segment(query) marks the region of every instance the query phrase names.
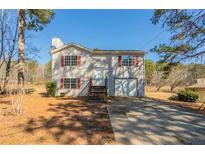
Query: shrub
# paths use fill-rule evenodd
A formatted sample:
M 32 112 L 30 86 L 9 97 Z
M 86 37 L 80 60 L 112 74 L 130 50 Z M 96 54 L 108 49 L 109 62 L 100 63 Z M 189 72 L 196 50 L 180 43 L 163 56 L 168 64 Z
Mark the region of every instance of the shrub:
M 56 88 L 56 83 L 54 82 L 48 82 L 47 81 L 46 86 L 47 95 L 50 96 L 54 97 L 55 96 Z
M 65 93 L 60 93 L 60 96 L 63 97 L 65 96 Z
M 184 90 L 180 91 L 177 93 L 178 95 L 179 100 L 190 102 L 196 102 L 196 101 L 199 97 L 199 95 L 195 92 L 189 89 Z

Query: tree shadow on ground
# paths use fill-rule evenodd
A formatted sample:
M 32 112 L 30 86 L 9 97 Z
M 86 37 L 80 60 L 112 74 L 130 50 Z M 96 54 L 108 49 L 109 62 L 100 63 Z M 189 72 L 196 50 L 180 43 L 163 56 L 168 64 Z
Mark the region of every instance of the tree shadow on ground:
M 50 103 L 47 112 L 51 112 L 52 116 L 47 117 L 43 116 L 38 117 L 38 119 L 30 119 L 27 123 L 24 130 L 28 133 L 34 133 L 38 131 L 43 130 L 47 132 L 52 135 L 56 142 L 60 144 L 114 144 L 114 137 L 111 125 L 105 104 L 99 104 L 87 102 L 83 99 L 70 100 L 66 100 L 63 97 L 62 102 L 54 104 Z
M 179 96 L 173 95 L 169 97 L 168 100 L 179 101 L 180 101 L 178 97 Z
M 205 116 L 201 114 L 196 113 L 191 110 L 179 107 L 175 105 L 169 105 L 165 103 L 147 98 L 131 98 L 119 98 L 111 103 L 109 107 L 109 113 L 111 113 L 111 118 L 113 122 L 113 126 L 114 132 L 121 134 L 116 141 L 127 144 L 205 144 Z
M 5 105 L 9 104 L 10 106 L 11 102 L 10 100 L 0 100 L 0 104 L 7 104 Z
M 165 104 L 170 105 L 174 105 L 184 108 L 191 110 L 195 112 L 197 112 L 201 114 L 205 114 L 204 112 L 202 112 L 199 110 L 200 104 L 199 104 L 195 102 L 187 102 L 179 100 L 178 101 L 178 97 L 173 96 L 173 97 L 168 98 L 168 100 L 163 100 L 149 97 L 145 97 L 151 100 L 159 102 Z

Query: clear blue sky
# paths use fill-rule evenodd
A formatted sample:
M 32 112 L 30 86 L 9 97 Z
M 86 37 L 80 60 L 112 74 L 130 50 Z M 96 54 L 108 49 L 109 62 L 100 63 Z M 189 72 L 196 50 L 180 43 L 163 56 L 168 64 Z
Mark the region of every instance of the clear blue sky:
M 160 25 L 155 26 L 151 23 L 150 19 L 153 14 L 153 10 L 55 10 L 56 15 L 54 19 L 43 31 L 37 32 L 31 32 L 34 37 L 33 37 L 31 41 L 33 45 L 37 47 L 40 51 L 38 61 L 43 64 L 50 60 L 49 49 L 50 51 L 51 41 L 52 37 L 56 36 L 60 37 L 63 41 L 65 43 L 73 42 L 78 43 L 89 48 L 108 49 L 134 49 L 143 50 L 148 52 L 145 58 L 150 59 L 154 61 L 158 61 L 158 56 L 155 54 L 149 52 L 149 50 L 157 44 L 165 42 L 168 38 L 168 33 L 161 28 Z

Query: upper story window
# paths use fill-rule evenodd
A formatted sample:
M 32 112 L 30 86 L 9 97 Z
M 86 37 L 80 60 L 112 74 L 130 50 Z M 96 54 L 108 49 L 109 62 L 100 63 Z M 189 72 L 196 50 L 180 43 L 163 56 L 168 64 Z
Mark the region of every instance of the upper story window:
M 122 66 L 133 66 L 134 64 L 134 56 L 122 56 Z
M 61 67 L 68 66 L 81 66 L 81 56 L 67 56 L 61 55 Z
M 77 66 L 77 61 L 78 57 L 77 59 L 78 56 L 65 56 L 64 63 L 65 66 Z
M 118 56 L 118 66 L 138 66 L 139 61 L 138 56 L 128 55 L 130 56 L 126 55 L 122 55 L 124 56 Z

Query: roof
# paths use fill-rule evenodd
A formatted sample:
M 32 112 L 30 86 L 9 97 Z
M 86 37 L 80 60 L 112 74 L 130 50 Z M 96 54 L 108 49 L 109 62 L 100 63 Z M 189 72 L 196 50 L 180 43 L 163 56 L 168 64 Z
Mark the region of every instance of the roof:
M 74 46 L 84 50 L 90 52 L 94 55 L 105 55 L 109 54 L 114 55 L 144 55 L 144 51 L 138 50 L 107 50 L 93 49 L 93 50 L 83 46 L 76 43 L 71 43 L 67 44 L 59 48 L 51 50 L 51 52 L 49 53 L 53 54 L 61 51 L 69 47 Z
M 136 50 L 93 50 L 93 55 L 102 55 L 106 54 L 117 55 L 144 55 L 144 51 Z

